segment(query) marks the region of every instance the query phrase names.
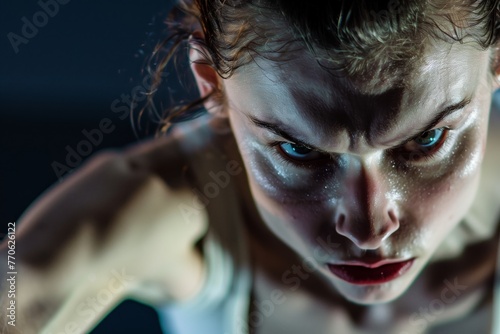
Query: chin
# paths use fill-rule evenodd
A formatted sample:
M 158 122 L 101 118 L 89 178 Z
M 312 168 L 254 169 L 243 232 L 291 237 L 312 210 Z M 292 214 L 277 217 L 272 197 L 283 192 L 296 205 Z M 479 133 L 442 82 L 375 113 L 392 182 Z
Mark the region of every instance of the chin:
M 341 282 L 343 283 L 337 285 L 337 289 L 344 298 L 350 302 L 361 305 L 365 305 L 367 306 L 388 303 L 398 299 L 407 290 L 411 283 L 412 282 L 399 282 L 397 285 L 396 282 L 374 285 L 355 285 Z

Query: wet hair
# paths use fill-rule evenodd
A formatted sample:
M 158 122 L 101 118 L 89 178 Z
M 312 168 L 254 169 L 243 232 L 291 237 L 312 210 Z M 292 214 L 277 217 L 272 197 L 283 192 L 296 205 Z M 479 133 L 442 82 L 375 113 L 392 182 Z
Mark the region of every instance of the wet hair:
M 166 20 L 169 36 L 155 48 L 150 63 L 157 65 L 147 67 L 154 79 L 150 92 L 155 92 L 161 82 L 162 74 L 169 63 L 188 56 L 190 46 L 203 53 L 204 63 L 214 68 L 221 77 L 228 78 L 237 69 L 259 56 L 278 63 L 293 59 L 296 50 L 302 49 L 312 54 L 321 66 L 332 73 L 362 78 L 368 74 L 371 79 L 382 75 L 400 79 L 417 63 L 425 42 L 430 38 L 436 38 L 455 43 L 472 43 L 483 50 L 497 43 L 500 23 L 500 0 L 333 0 L 179 0 Z M 203 103 L 208 99 L 216 99 L 220 104 L 224 102 L 223 92 L 216 88 L 210 95 L 164 109 L 159 129 L 164 131 L 173 123 L 195 118 L 204 112 Z M 143 111 L 154 108 L 154 94 L 150 93 Z M 192 33 L 200 29 L 205 37 Z M 496 67 L 497 59 L 492 59 L 492 68 Z

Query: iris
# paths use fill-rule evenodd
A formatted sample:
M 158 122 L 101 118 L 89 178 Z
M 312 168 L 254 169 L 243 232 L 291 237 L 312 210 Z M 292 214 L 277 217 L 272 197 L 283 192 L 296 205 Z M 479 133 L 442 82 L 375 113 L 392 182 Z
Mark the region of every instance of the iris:
M 422 135 L 415 139 L 415 143 L 425 148 L 428 148 L 434 146 L 438 143 L 439 143 L 442 136 L 443 136 L 444 130 L 443 128 L 437 128 L 439 129 L 435 129 L 424 132 Z
M 308 147 L 303 145 L 284 142 L 279 145 L 282 151 L 288 156 L 293 159 L 302 160 L 308 160 L 318 158 L 318 156 L 319 152 L 315 151 L 312 149 Z

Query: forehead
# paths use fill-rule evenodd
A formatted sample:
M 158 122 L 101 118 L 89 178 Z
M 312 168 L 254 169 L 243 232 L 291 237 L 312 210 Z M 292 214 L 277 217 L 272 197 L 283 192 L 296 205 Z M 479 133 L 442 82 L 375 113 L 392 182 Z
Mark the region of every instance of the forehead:
M 277 121 L 295 129 L 305 138 L 315 138 L 319 147 L 332 139 L 332 132 L 337 136 L 337 143 L 351 141 L 355 137 L 364 138 L 365 142 L 374 141 L 384 142 L 399 132 L 403 133 L 415 128 L 416 123 L 423 124 L 447 106 L 473 96 L 476 89 L 485 78 L 489 67 L 489 52 L 470 45 L 452 44 L 444 42 L 435 42 L 427 44 L 420 60 L 404 78 L 398 77 L 393 78 L 387 73 L 373 69 L 373 75 L 354 79 L 340 75 L 333 75 L 320 66 L 316 60 L 305 51 L 301 51 L 294 59 L 283 63 L 278 63 L 260 58 L 235 72 L 234 76 L 226 80 L 226 91 L 233 107 L 267 121 Z

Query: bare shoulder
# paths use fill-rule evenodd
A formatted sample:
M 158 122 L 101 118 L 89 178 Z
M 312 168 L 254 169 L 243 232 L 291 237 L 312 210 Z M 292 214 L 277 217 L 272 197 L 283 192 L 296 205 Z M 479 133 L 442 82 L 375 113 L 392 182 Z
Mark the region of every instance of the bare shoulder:
M 175 138 L 159 138 L 130 146 L 124 149 L 108 150 L 100 152 L 92 157 L 80 168 L 59 183 L 55 184 L 36 199 L 18 220 L 18 241 L 30 246 L 21 248 L 25 253 L 17 254 L 26 262 L 40 267 L 54 257 L 55 248 L 61 248 L 79 232 L 83 221 L 94 221 L 96 229 L 107 230 L 113 218 L 136 194 L 145 194 L 145 189 L 153 189 L 153 179 L 162 184 L 172 193 L 185 187 L 186 180 L 182 176 L 182 170 L 185 162 Z

